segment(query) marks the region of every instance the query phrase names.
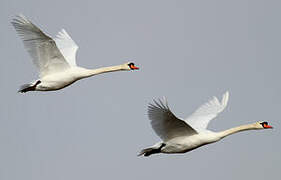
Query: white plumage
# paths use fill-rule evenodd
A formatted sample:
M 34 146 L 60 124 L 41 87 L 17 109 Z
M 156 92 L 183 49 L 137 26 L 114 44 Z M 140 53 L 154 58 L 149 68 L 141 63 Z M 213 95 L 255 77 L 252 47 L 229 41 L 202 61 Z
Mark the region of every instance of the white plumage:
M 38 69 L 40 79 L 28 84 L 23 85 L 19 91 L 19 92 L 36 91 L 46 91 L 57 90 L 65 87 L 80 79 L 103 73 L 117 71 L 121 71 L 134 70 L 139 68 L 134 66 L 134 63 L 126 63 L 121 65 L 102 68 L 96 69 L 87 69 L 80 67 L 76 66 L 76 54 L 78 47 L 66 31 L 63 28 L 54 39 L 48 36 L 44 33 L 23 15 L 19 15 L 11 22 L 17 32 L 22 39 L 25 47 L 29 53 L 31 57 L 33 62 Z
M 16 19 L 13 20 L 12 23 L 17 32 L 22 39 L 25 47 L 29 53 L 32 58 L 33 62 L 39 70 L 39 74 L 40 78 L 45 76 L 51 74 L 63 71 L 70 67 L 57 47 L 55 42 L 53 39 L 46 35 L 38 28 L 33 24 L 25 17 L 23 15 L 19 15 Z
M 219 101 L 217 97 L 214 96 L 213 98 L 206 103 L 202 105 L 193 113 L 187 118 L 185 119 L 185 123 L 186 122 L 192 126 L 196 131 L 200 132 L 206 130 L 209 123 L 212 119 L 213 119 L 226 108 L 228 101 L 229 97 L 229 93 L 227 90 L 227 92 L 223 94 L 221 102 Z
M 64 57 L 68 62 L 71 66 L 76 66 L 76 53 L 79 47 L 77 45 L 63 28 L 57 35 L 55 39 L 54 39 L 58 48 L 59 48 Z
M 162 140 L 167 141 L 176 137 L 192 135 L 197 133 L 193 128 L 183 121 L 179 119 L 173 114 L 168 106 L 167 101 L 163 102 L 160 99 L 159 102 L 158 102 L 154 100 L 154 104 L 149 104 L 148 109 L 148 115 L 151 122 L 152 127 L 156 133 Z
M 213 132 L 206 129 L 210 121 L 226 108 L 228 101 L 229 97 L 229 93 L 227 91 L 223 96 L 221 102 L 215 97 L 214 97 L 209 101 L 201 106 L 193 113 L 189 117 L 184 120 L 177 118 L 171 111 L 166 100 L 165 99 L 163 103 L 160 99 L 158 102 L 156 101 L 148 106 L 148 116 L 151 121 L 152 128 L 156 133 L 162 140 L 162 142 L 159 142 L 152 146 L 142 150 L 139 154 L 140 155 L 148 156 L 152 154 L 159 153 L 184 153 L 192 150 L 204 145 L 212 143 L 218 141 L 223 138 L 231 134 L 247 130 L 263 129 L 272 128 L 267 122 L 257 122 L 252 124 L 244 125 L 229 129 L 224 131 L 218 132 Z

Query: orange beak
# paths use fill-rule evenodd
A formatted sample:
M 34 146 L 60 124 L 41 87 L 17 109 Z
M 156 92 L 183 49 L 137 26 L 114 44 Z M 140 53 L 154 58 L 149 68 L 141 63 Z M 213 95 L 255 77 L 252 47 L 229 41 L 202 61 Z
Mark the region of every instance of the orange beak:
M 140 68 L 133 65 L 129 66 L 132 68 L 130 69 L 137 70 Z
M 265 129 L 270 128 L 274 128 L 272 126 L 268 125 L 264 125 L 264 128 L 267 128 Z

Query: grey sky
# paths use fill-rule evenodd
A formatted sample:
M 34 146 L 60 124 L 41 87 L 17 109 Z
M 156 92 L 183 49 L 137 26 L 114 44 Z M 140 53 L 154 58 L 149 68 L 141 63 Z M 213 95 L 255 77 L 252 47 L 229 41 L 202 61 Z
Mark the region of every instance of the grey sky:
M 280 126 L 281 88 L 280 83 L 281 1 L 268 0 L 204 1 L 154 1 L 150 0 L 134 1 L 130 0 L 108 1 L 58 1 L 50 0 L 46 1 L 30 0 L 21 1 L 9 0 L 1 0 L 0 7 L 1 60 L 0 65 L 1 98 L 0 109 L 0 180 L 21 180 L 134 179 L 256 179 L 277 179 L 281 176 L 280 167 L 281 163 Z M 17 94 L 20 85 L 37 78 L 37 73 L 21 41 L 10 24 L 10 20 L 18 13 L 24 14 L 47 34 L 54 36 L 61 28 L 65 28 L 79 46 L 77 61 L 80 66 L 91 68 L 121 64 L 132 60 L 142 69 L 132 72 L 119 72 L 101 75 L 77 82 L 69 87 L 57 92 Z M 154 98 L 166 96 L 172 109 L 178 117 L 185 118 L 200 105 L 214 95 L 221 97 L 226 90 L 230 90 L 230 99 L 228 107 L 217 119 L 211 122 L 210 129 L 218 131 L 243 124 L 267 119 L 276 129 L 270 130 L 245 132 L 231 136 L 217 143 L 203 147 L 189 153 L 178 155 L 157 155 L 146 158 L 136 156 L 141 149 L 160 141 L 151 128 L 146 113 L 147 104 Z

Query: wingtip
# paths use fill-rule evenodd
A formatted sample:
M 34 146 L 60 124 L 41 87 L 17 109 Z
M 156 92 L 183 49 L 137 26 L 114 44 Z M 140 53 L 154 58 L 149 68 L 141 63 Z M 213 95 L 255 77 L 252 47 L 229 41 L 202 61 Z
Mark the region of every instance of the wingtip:
M 223 96 L 222 100 L 222 104 L 225 106 L 227 105 L 229 98 L 229 91 L 226 91 Z
M 13 19 L 13 20 L 17 19 L 16 20 L 20 19 L 24 20 L 28 20 L 27 19 L 22 13 L 18 13 L 20 14 L 15 15 Z
M 229 96 L 229 92 L 228 90 L 224 93 L 228 96 Z
M 161 98 L 155 99 L 153 99 L 153 103 L 149 103 L 149 105 L 156 106 L 157 106 L 163 109 L 169 109 L 168 103 L 166 98 L 164 95 L 162 99 Z
M 20 13 L 20 14 L 15 15 L 13 19 L 12 17 L 11 23 L 16 29 L 17 25 L 27 24 L 31 22 L 24 16 L 24 15 Z
M 60 39 L 64 39 L 65 38 L 73 41 L 70 36 L 63 27 L 58 33 L 56 37 Z
M 163 100 L 165 105 L 169 110 L 170 108 L 169 107 L 167 98 L 164 96 L 163 95 Z
M 25 16 L 21 13 L 20 13 L 16 15 L 16 17 L 20 17 L 25 18 Z

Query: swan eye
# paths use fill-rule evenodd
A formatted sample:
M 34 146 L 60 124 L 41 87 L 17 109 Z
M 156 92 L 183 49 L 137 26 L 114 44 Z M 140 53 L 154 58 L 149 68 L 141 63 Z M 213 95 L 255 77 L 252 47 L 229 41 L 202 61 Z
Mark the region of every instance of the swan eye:
M 268 122 L 261 122 L 260 124 L 264 127 L 266 125 L 268 125 Z
M 136 70 L 140 68 L 136 67 L 134 63 L 129 63 L 128 65 L 131 70 Z
M 267 129 L 268 128 L 272 128 L 272 126 L 268 125 L 268 122 L 261 122 L 263 123 L 259 123 L 261 124 L 263 128 Z
M 131 68 L 133 65 L 134 67 L 134 63 L 130 63 L 127 65 Z
M 262 122 L 261 125 L 268 125 L 268 122 Z

